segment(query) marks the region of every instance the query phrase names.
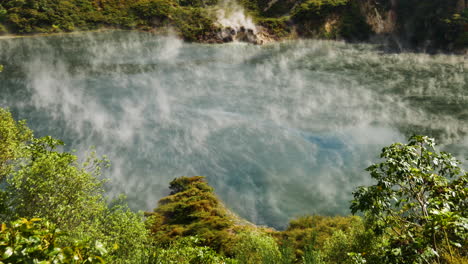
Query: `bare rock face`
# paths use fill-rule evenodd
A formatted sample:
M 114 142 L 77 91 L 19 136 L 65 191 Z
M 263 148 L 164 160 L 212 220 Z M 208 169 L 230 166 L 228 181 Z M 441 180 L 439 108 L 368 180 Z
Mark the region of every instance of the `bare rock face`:
M 395 32 L 397 28 L 397 15 L 396 11 L 397 7 L 397 0 L 390 0 L 385 3 L 380 2 L 373 0 L 366 0 L 361 2 L 360 9 L 361 9 L 361 13 L 365 15 L 366 21 L 371 27 L 373 31 L 378 34 L 390 34 Z
M 236 41 L 249 43 L 254 44 L 262 44 L 265 42 L 257 35 L 256 30 L 248 28 L 242 26 L 238 29 L 236 29 L 229 27 L 223 28 L 218 35 L 218 38 L 224 42 L 231 42 Z

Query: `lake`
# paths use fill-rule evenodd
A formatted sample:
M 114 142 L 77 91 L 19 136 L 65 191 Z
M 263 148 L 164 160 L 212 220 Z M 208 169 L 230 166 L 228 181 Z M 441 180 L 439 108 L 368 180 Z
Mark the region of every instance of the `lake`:
M 356 186 L 372 183 L 365 167 L 377 161 L 382 147 L 398 141 L 403 143 L 412 133 L 435 136 L 442 149 L 452 152 L 465 163 L 468 158 L 468 61 L 464 56 L 405 53 L 385 53 L 376 45 L 314 40 L 291 41 L 258 46 L 241 43 L 214 45 L 185 43 L 174 37 L 164 37 L 141 32 L 112 31 L 54 36 L 0 39 L 0 62 L 5 68 L 0 75 L 0 107 L 9 107 L 17 119 L 26 119 L 37 136 L 50 135 L 65 141 L 67 150 L 75 149 L 82 158 L 91 146 L 111 160 L 111 168 L 105 170 L 103 176 L 110 179 L 107 189 L 111 198 L 123 193 L 128 196 L 130 206 L 137 210 L 153 210 L 159 199 L 169 193 L 168 184 L 174 177 L 204 175 L 228 208 L 257 224 L 283 228 L 291 217 L 308 214 L 345 215 L 350 213 L 349 202 Z

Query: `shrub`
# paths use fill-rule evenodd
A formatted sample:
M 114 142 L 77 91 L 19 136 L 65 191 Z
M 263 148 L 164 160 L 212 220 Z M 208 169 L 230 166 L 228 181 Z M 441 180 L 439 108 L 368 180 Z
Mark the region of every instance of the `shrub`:
M 390 244 L 385 251 L 384 258 L 388 263 L 414 263 L 435 261 L 440 263 L 442 254 L 445 250 L 453 257 L 455 249 L 466 253 L 468 239 L 466 229 L 468 225 L 468 174 L 458 166 L 459 162 L 449 154 L 444 152 L 438 152 L 435 148 L 434 139 L 423 136 L 412 136 L 407 144 L 396 143 L 384 148 L 381 155 L 384 161 L 373 165 L 367 169 L 377 184 L 358 188 L 355 193 L 351 208 L 353 213 L 360 211 L 365 212 L 375 232 L 387 234 Z
M 294 8 L 291 13 L 293 20 L 298 21 L 314 19 L 321 19 L 325 17 L 338 8 L 345 6 L 351 1 L 349 0 L 307 0 Z
M 0 108 L 0 178 L 1 182 L 5 177 L 11 173 L 15 162 L 26 155 L 26 146 L 32 139 L 32 132 L 26 125 L 25 121 L 16 122 L 9 111 L 2 108 Z M 0 64 L 0 72 L 4 67 Z
M 234 226 L 234 220 L 229 216 L 227 211 L 222 205 L 214 194 L 212 188 L 205 182 L 204 177 L 181 177 L 174 180 L 170 183 L 171 194 L 159 201 L 159 206 L 155 209 L 153 213 L 147 213 L 148 217 L 148 225 L 153 237 L 157 240 L 164 244 L 174 240 L 181 236 L 198 236 L 203 239 L 204 244 L 212 247 L 219 252 L 223 251 L 225 240 L 229 240 L 232 235 L 227 230 Z
M 142 216 L 129 210 L 122 200 L 109 207 L 104 196 L 103 181 L 98 179 L 101 170 L 108 162 L 104 159 L 99 159 L 93 152 L 80 164 L 76 155 L 56 149 L 64 143 L 49 137 L 38 139 L 33 138 L 31 132 L 23 122 L 15 122 L 9 112 L 0 108 L 0 134 L 5 140 L 0 142 L 0 175 L 5 175 L 0 180 L 2 187 L 0 191 L 0 221 L 12 221 L 18 218 L 43 218 L 51 222 L 68 235 L 60 237 L 60 242 L 69 245 L 78 239 L 86 247 L 92 247 L 98 241 L 102 242 L 103 247 L 111 249 L 107 257 L 114 263 L 133 263 L 140 258 L 147 241 L 147 232 Z
M 384 247 L 388 244 L 384 236 L 378 236 L 370 229 L 366 225 L 360 218 L 359 221 L 353 222 L 352 227 L 346 230 L 338 230 L 334 232 L 332 236 L 325 241 L 322 251 L 323 253 L 323 257 L 326 263 L 335 264 L 361 263 L 363 261 L 370 264 L 380 264 L 381 262 L 380 256 Z
M 98 241 L 93 247 L 89 247 L 80 241 L 74 241 L 73 245 L 60 245 L 58 242 L 59 238 L 65 235 L 49 222 L 36 218 L 28 220 L 23 218 L 12 222 L 8 224 L 3 223 L 0 232 L 0 262 L 5 263 L 66 263 L 104 263 L 105 257 L 107 252 Z
M 243 232 L 239 234 L 237 238 L 238 242 L 234 246 L 234 256 L 241 264 L 256 263 L 282 263 L 282 258 L 281 253 L 277 244 L 275 240 L 270 236 L 264 233 L 263 232 L 252 232 Z
M 294 249 L 295 255 L 297 260 L 302 260 L 306 252 L 313 253 L 312 251 L 316 251 L 323 250 L 325 244 L 328 239 L 331 238 L 336 231 L 340 231 L 347 232 L 360 222 L 360 217 L 332 217 L 320 216 L 314 215 L 316 216 L 304 216 L 290 221 L 288 228 L 284 231 L 280 232 L 276 235 L 281 243 L 289 245 Z
M 218 254 L 211 248 L 204 246 L 199 246 L 202 240 L 197 237 L 183 237 L 175 240 L 170 243 L 169 246 L 157 246 L 151 249 L 150 249 L 146 263 L 169 264 L 176 264 L 174 263 L 183 264 L 233 264 L 237 263 L 236 261 L 222 256 Z

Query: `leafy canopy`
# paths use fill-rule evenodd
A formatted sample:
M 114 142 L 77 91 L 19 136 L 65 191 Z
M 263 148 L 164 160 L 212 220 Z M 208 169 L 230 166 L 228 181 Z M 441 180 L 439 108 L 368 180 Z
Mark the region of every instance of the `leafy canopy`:
M 0 221 L 5 223 L 15 221 L 19 218 L 40 218 L 51 222 L 67 234 L 58 239 L 57 243 L 62 246 L 71 246 L 75 240 L 83 241 L 87 247 L 93 247 L 99 240 L 109 251 L 108 260 L 113 263 L 136 263 L 143 253 L 143 249 L 147 240 L 147 232 L 141 214 L 134 213 L 121 200 L 109 207 L 104 195 L 103 180 L 99 180 L 101 168 L 107 164 L 107 160 L 98 158 L 93 151 L 81 163 L 77 157 L 71 153 L 58 150 L 64 143 L 51 137 L 34 138 L 24 122 L 16 122 L 8 111 L 0 108 L 0 184 Z
M 92 264 L 93 263 L 104 263 L 105 257 L 107 253 L 102 244 L 97 242 L 94 246 L 90 247 L 80 241 L 75 241 L 74 246 L 62 247 L 57 245 L 58 238 L 65 235 L 51 223 L 38 218 L 27 219 L 23 218 L 14 221 L 8 224 L 2 224 L 0 231 L 0 263 L 53 263 L 57 264 L 74 263 Z
M 448 253 L 452 258 L 455 249 L 466 250 L 467 245 L 468 213 L 468 174 L 459 167 L 459 161 L 452 157 L 449 153 L 439 152 L 435 149 L 434 139 L 423 136 L 412 136 L 407 144 L 396 143 L 384 148 L 380 157 L 385 160 L 366 169 L 377 182 L 375 185 L 360 188 L 355 192 L 351 207 L 353 213 L 360 211 L 365 212 L 371 221 L 374 229 L 378 232 L 388 234 L 390 238 L 390 245 L 385 257 L 389 263 L 417 263 L 435 260 L 439 261 L 441 254 Z

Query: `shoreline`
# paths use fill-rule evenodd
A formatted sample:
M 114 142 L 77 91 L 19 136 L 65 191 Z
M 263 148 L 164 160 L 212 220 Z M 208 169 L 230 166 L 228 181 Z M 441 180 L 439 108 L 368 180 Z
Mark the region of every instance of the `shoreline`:
M 271 38 L 267 41 L 262 43 L 253 43 L 235 40 L 228 42 L 200 41 L 187 41 L 177 34 L 170 34 L 172 31 L 168 28 L 154 28 L 150 30 L 140 29 L 103 28 L 98 29 L 66 32 L 43 33 L 21 34 L 9 34 L 0 36 L 0 41 L 3 40 L 27 38 L 61 36 L 85 34 L 90 33 L 102 33 L 116 31 L 138 32 L 161 36 L 174 36 L 187 43 L 193 43 L 211 45 L 217 45 L 237 42 L 263 46 L 286 41 L 311 40 L 330 40 L 332 39 L 310 38 L 301 38 L 294 34 L 294 36 L 277 39 Z M 433 52 L 421 51 L 416 48 L 397 51 L 393 50 L 384 52 L 387 53 L 422 53 L 430 55 L 446 55 L 463 56 L 468 59 L 468 49 L 455 50 L 450 52 L 440 50 Z M 343 41 L 352 44 L 359 44 L 380 45 L 384 48 L 384 43 L 379 43 L 371 41 L 349 42 L 345 40 L 335 39 L 334 41 Z
M 23 34 L 9 34 L 1 36 L 0 35 L 0 40 L 10 39 L 25 38 L 43 37 L 56 36 L 76 35 L 86 33 L 98 33 L 112 31 L 136 31 L 134 30 L 130 30 L 111 28 L 102 28 L 104 29 L 88 30 L 78 31 L 64 32 L 44 33 Z M 145 31 L 140 31 L 143 32 Z

